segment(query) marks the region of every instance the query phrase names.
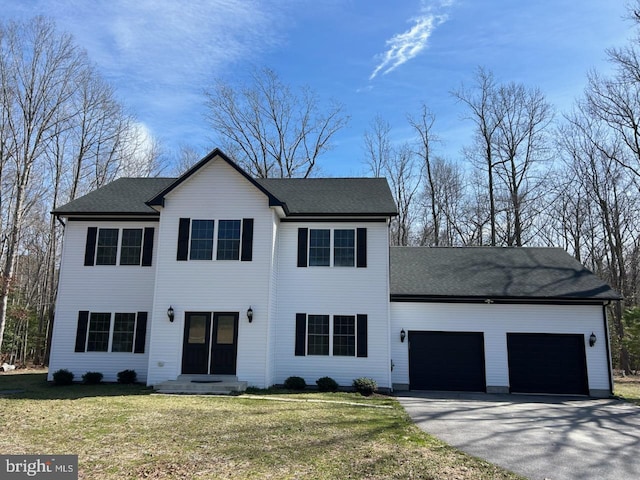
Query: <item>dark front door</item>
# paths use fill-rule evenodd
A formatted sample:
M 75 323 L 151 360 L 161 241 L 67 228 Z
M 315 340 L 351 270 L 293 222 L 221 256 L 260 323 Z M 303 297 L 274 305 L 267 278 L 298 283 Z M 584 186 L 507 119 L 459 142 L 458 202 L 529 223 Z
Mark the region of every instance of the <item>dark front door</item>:
M 211 325 L 211 314 L 206 312 L 185 312 L 185 325 L 183 347 L 182 374 L 207 374 L 210 349 Z
M 239 315 L 236 311 L 235 313 L 214 313 L 213 320 L 213 329 L 211 355 L 210 373 L 213 374 L 235 375 L 236 371 L 237 341 L 238 319 Z
M 484 343 L 483 333 L 478 332 L 410 331 L 408 336 L 409 344 L 409 368 L 410 390 L 474 391 L 486 391 Z

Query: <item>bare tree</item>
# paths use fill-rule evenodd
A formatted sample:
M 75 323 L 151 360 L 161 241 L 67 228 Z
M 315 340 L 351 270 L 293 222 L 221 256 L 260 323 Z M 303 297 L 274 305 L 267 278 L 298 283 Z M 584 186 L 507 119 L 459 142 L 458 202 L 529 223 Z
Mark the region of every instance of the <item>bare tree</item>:
M 391 240 L 393 245 L 400 246 L 406 246 L 412 243 L 412 227 L 415 223 L 416 215 L 416 197 L 419 191 L 422 171 L 409 145 L 405 144 L 395 150 L 386 166 L 385 173 L 390 185 L 392 193 L 398 209 L 398 214 L 391 222 Z
M 561 130 L 561 151 L 571 173 L 571 177 L 587 202 L 584 221 L 588 226 L 588 236 L 580 246 L 582 259 L 626 298 L 632 300 L 637 287 L 628 273 L 628 259 L 633 257 L 640 235 L 640 226 L 637 221 L 640 214 L 638 190 L 632 188 L 633 177 L 624 174 L 630 171 L 622 166 L 627 149 L 625 140 L 620 137 L 620 132 L 610 129 L 602 119 L 591 117 L 589 106 L 582 104 L 566 118 L 567 126 Z M 623 306 L 617 301 L 612 307 L 614 339 L 619 351 L 618 365 L 625 370 L 629 369 L 628 355 L 622 342 L 625 333 L 622 318 Z
M 7 227 L 7 241 L 0 283 L 0 348 L 3 340 L 9 294 L 12 286 L 17 250 L 25 219 L 31 205 L 29 201 L 29 189 L 37 160 L 51 140 L 55 124 L 65 120 L 64 116 L 59 114 L 75 91 L 74 79 L 82 65 L 86 62 L 84 53 L 76 49 L 69 35 L 57 35 L 52 24 L 40 17 L 25 25 L 13 23 L 1 27 L 0 62 L 0 105 L 5 114 L 5 123 L 2 133 L 4 137 L 1 143 L 7 147 L 3 154 L 13 164 L 15 176 L 14 180 L 12 212 Z
M 184 173 L 196 164 L 203 156 L 193 147 L 185 144 L 180 146 L 177 160 L 174 166 L 173 174 L 178 176 Z
M 442 207 L 440 200 L 444 200 L 439 193 L 443 185 L 436 181 L 433 163 L 433 143 L 439 140 L 432 131 L 435 120 L 435 115 L 429 110 L 425 104 L 422 104 L 418 118 L 412 116 L 408 116 L 408 122 L 414 130 L 417 136 L 417 145 L 418 149 L 417 154 L 422 161 L 425 175 L 426 184 L 424 188 L 424 195 L 426 202 L 425 206 L 429 211 L 429 215 L 431 226 L 431 241 L 427 242 L 424 234 L 421 244 L 429 243 L 434 246 L 440 246 L 441 211 Z
M 365 131 L 364 138 L 365 164 L 369 167 L 370 172 L 375 178 L 383 177 L 392 155 L 392 149 L 390 137 L 391 127 L 388 121 L 379 115 L 376 115 L 370 125 L 369 129 Z
M 392 146 L 390 125 L 381 116 L 376 116 L 364 136 L 365 163 L 374 177 L 386 177 L 390 185 L 391 191 L 398 209 L 398 216 L 391 221 L 391 244 L 405 246 L 413 243 L 417 216 L 417 199 L 421 186 L 422 169 L 411 146 L 405 143 L 397 147 Z
M 53 208 L 109 181 L 122 174 L 149 175 L 156 171 L 157 148 L 152 138 L 142 132 L 140 126 L 115 99 L 113 91 L 98 75 L 84 52 L 75 45 L 69 35 L 57 32 L 53 23 L 39 16 L 29 22 L 0 24 L 0 349 L 3 343 L 9 305 L 16 315 L 10 318 L 22 333 L 25 322 L 20 312 L 28 311 L 38 318 L 35 348 L 39 360 L 43 355 L 43 344 L 53 317 L 53 305 L 57 289 L 56 268 L 59 256 L 62 231 L 61 226 L 48 214 Z M 32 335 L 27 338 L 32 351 L 34 344 Z
M 618 134 L 620 138 L 632 154 L 628 157 L 615 159 L 621 165 L 633 173 L 635 177 L 636 184 L 640 189 L 640 37 L 640 33 L 637 33 L 635 39 L 625 46 L 620 48 L 612 48 L 607 50 L 608 57 L 615 70 L 610 77 L 603 76 L 594 71 L 588 77 L 589 82 L 586 91 L 586 109 L 590 115 L 603 121 Z M 629 5 L 629 17 L 635 22 L 636 26 L 640 26 L 640 1 L 636 0 L 633 5 Z
M 512 231 L 504 238 L 507 245 L 524 246 L 523 236 L 526 220 L 532 223 L 532 216 L 525 220 L 525 210 L 531 201 L 540 194 L 546 180 L 546 176 L 540 167 L 540 163 L 547 159 L 546 130 L 553 118 L 551 107 L 539 89 L 528 89 L 521 84 L 509 83 L 498 88 L 494 96 L 497 106 L 496 110 L 500 112 L 502 117 L 497 126 L 496 134 L 493 139 L 495 154 L 498 160 L 494 165 L 498 166 L 498 171 L 506 186 L 508 198 L 508 208 L 507 213 L 512 219 Z
M 495 99 L 496 84 L 493 74 L 480 67 L 475 73 L 475 85 L 470 89 L 462 86 L 457 90 L 452 92 L 452 95 L 468 107 L 469 113 L 466 118 L 471 120 L 475 125 L 474 148 L 468 150 L 484 167 L 487 178 L 487 192 L 489 199 L 490 231 L 490 245 L 495 246 L 497 241 L 496 234 L 496 207 L 494 181 L 494 169 L 496 165 L 494 157 L 494 139 L 497 131 L 502 121 L 502 113 L 497 108 L 497 103 Z
M 273 70 L 264 68 L 253 72 L 250 84 L 235 86 L 222 80 L 217 80 L 213 88 L 206 92 L 208 112 L 207 117 L 213 129 L 219 136 L 224 148 L 253 175 L 263 178 L 272 177 L 308 177 L 313 173 L 318 158 L 330 148 L 333 136 L 349 121 L 344 114 L 342 105 L 334 103 L 325 108 L 321 107 L 317 96 L 308 86 L 296 91 L 282 82 Z

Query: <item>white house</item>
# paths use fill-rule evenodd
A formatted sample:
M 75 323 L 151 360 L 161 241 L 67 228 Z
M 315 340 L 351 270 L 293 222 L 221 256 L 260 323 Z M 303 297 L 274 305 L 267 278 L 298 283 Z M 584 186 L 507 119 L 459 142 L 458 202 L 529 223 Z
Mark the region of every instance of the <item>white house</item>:
M 66 225 L 49 371 L 67 368 L 79 376 L 88 371 L 99 371 L 111 382 L 120 370 L 133 369 L 146 384 L 155 386 L 181 378 L 191 382 L 223 375 L 260 388 L 282 383 L 295 374 L 311 384 L 327 375 L 346 387 L 357 377 L 372 377 L 381 388 L 562 393 L 608 395 L 613 391 L 604 305 L 620 296 L 562 250 L 518 248 L 417 248 L 389 246 L 389 222 L 397 211 L 386 180 L 369 178 L 253 179 L 219 150 L 215 150 L 179 178 L 121 178 L 52 212 Z

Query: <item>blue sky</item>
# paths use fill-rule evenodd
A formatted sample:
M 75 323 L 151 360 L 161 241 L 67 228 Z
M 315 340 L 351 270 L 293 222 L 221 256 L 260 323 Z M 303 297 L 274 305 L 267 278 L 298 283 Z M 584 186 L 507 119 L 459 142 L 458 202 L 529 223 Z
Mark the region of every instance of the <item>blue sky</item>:
M 568 108 L 584 88 L 587 73 L 592 67 L 607 72 L 605 48 L 624 44 L 633 34 L 632 23 L 624 19 L 626 0 L 421 0 L 244 0 L 235 2 L 218 0 L 0 0 L 0 20 L 25 19 L 38 14 L 53 18 L 61 30 L 70 32 L 116 89 L 118 96 L 171 155 L 182 145 L 190 145 L 203 154 L 216 145 L 214 134 L 206 125 L 203 92 L 215 78 L 244 79 L 252 67 L 268 66 L 276 71 L 283 81 L 293 86 L 308 85 L 323 98 L 341 101 L 352 120 L 335 138 L 334 147 L 320 161 L 323 174 L 331 176 L 364 175 L 362 136 L 376 114 L 384 116 L 392 125 L 394 141 L 400 142 L 410 138 L 405 115 L 417 112 L 422 101 L 436 114 L 435 131 L 441 139 L 435 153 L 458 161 L 462 146 L 470 141 L 470 125 L 460 118 L 464 112 L 448 92 L 472 81 L 474 70 L 481 65 L 492 71 L 500 82 L 514 81 L 541 88 L 559 113 Z

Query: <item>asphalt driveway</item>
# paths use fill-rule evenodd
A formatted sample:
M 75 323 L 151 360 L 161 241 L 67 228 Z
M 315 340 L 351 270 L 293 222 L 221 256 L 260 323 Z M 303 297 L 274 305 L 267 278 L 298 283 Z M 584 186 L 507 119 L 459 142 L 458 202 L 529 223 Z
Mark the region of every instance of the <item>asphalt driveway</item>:
M 596 479 L 640 479 L 640 407 L 612 399 L 589 399 L 568 397 L 420 392 L 398 393 L 399 401 L 420 428 L 463 451 L 501 466 L 533 480 Z

